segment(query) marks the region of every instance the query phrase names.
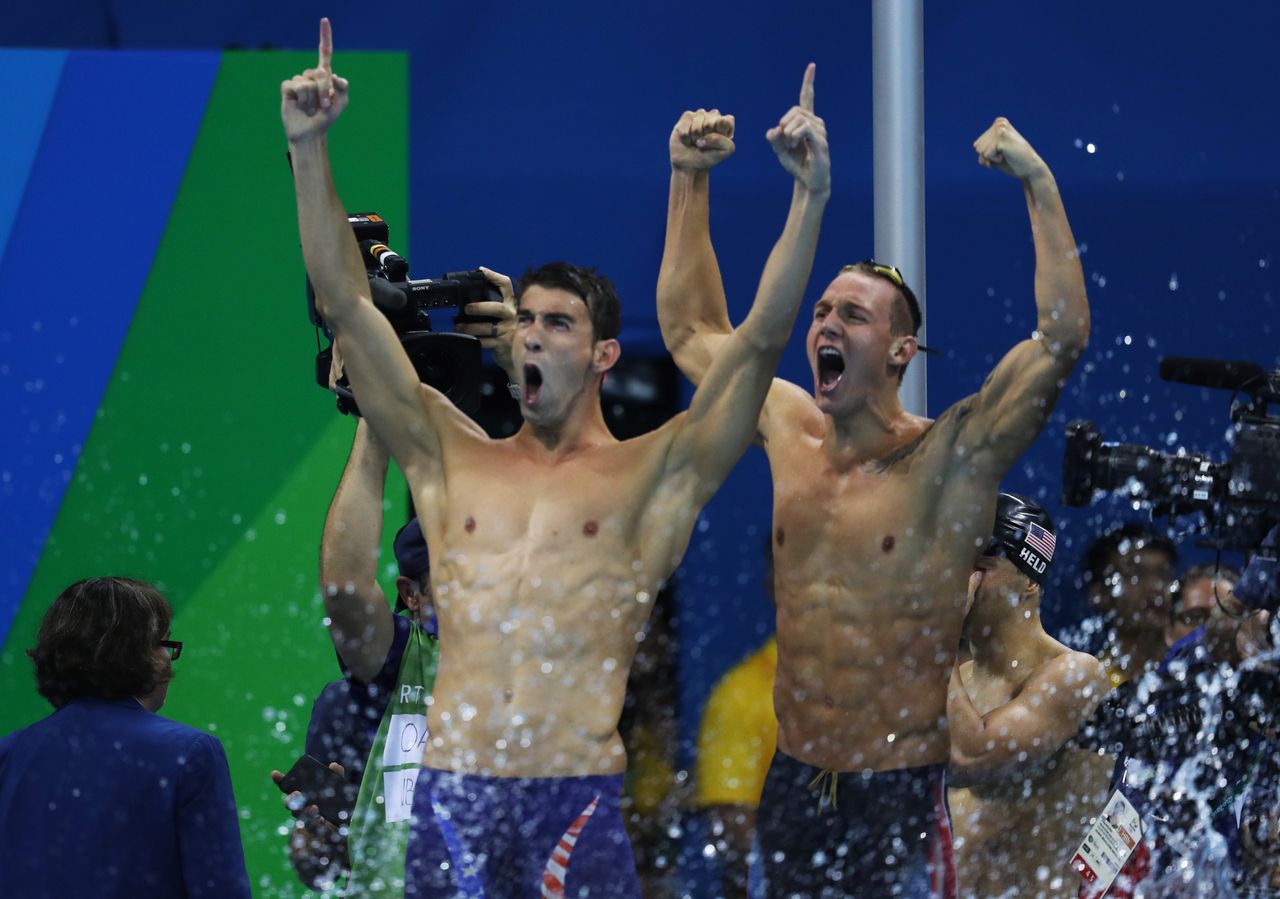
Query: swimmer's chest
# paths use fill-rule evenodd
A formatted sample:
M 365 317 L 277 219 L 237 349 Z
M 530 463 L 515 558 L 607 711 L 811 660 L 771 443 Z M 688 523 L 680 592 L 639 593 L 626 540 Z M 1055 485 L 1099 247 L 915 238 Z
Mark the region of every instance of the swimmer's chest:
M 817 453 L 803 464 L 781 472 L 775 470 L 774 525 L 774 543 L 777 550 L 813 551 L 826 546 L 839 545 L 845 554 L 856 555 L 896 551 L 903 544 L 917 543 L 922 539 L 929 514 L 928 504 L 917 501 L 918 485 L 895 471 L 883 472 L 869 465 L 842 472 L 834 470 Z
M 444 531 L 452 547 L 470 544 L 475 548 L 548 548 L 573 552 L 575 547 L 627 546 L 633 541 L 648 498 L 648 484 L 642 468 L 628 467 L 632 455 L 624 452 L 599 452 L 555 464 L 538 463 L 499 448 L 471 465 L 454 465 L 447 474 L 443 520 Z
M 928 558 L 944 566 L 960 559 L 967 568 L 978 532 L 988 532 L 994 513 L 995 489 L 981 490 L 948 467 L 942 450 L 926 445 L 888 467 L 873 462 L 843 470 L 835 469 L 817 444 L 790 454 L 774 466 L 774 549 L 786 553 L 789 540 L 794 551 L 804 553 L 837 547 L 839 559 L 850 565 L 880 564 L 899 558 L 910 558 L 916 563 Z

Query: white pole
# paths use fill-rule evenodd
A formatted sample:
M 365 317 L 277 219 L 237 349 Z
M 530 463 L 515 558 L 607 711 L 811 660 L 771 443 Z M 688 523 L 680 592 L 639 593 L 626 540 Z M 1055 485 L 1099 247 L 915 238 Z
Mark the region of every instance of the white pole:
M 898 267 L 925 311 L 925 238 L 923 65 L 923 0 L 872 0 L 874 230 L 875 260 Z M 920 353 L 908 368 L 901 393 L 905 409 L 915 414 L 926 415 L 927 388 L 925 354 Z M 927 343 L 927 320 L 919 335 L 920 343 Z

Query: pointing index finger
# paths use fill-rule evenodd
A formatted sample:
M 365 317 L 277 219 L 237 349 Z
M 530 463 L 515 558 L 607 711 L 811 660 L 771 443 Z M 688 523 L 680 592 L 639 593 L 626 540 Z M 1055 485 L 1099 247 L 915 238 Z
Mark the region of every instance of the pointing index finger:
M 799 106 L 803 109 L 810 112 L 814 111 L 814 81 L 816 70 L 816 64 L 811 62 L 806 68 L 799 97 Z
M 333 68 L 331 64 L 333 49 L 331 22 L 325 17 L 320 20 L 320 29 L 318 55 L 318 68 L 331 72 Z

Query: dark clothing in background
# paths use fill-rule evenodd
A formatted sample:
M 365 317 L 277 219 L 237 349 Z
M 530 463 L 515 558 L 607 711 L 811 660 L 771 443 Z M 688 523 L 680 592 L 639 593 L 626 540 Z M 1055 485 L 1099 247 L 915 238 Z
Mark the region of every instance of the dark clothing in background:
M 154 714 L 131 698 L 117 701 L 77 700 L 0 742 L 0 876 L 5 894 L 31 899 L 89 897 L 101 899 L 175 899 L 179 897 L 251 897 L 227 759 L 219 741 L 207 733 Z

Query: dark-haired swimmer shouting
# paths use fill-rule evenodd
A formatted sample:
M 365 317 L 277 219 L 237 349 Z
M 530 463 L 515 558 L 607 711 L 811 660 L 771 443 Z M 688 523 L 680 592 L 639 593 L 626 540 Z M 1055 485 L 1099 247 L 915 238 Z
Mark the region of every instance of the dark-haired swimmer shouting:
M 618 442 L 605 427 L 600 405 L 600 380 L 619 357 L 617 298 L 606 278 L 566 265 L 544 266 L 524 278 L 511 358 L 521 378 L 523 426 L 511 439 L 491 440 L 437 391 L 421 384 L 386 318 L 372 304 L 360 255 L 331 178 L 325 135 L 349 101 L 346 81 L 332 73 L 329 22 L 322 22 L 319 66 L 283 83 L 282 116 L 291 147 L 303 251 L 321 313 L 335 334 L 360 408 L 407 478 L 430 550 L 441 650 L 420 774 L 414 793 L 406 896 L 639 896 L 635 870 L 618 806 L 625 756 L 617 728 L 636 642 L 658 590 L 683 556 L 697 515 L 753 438 L 760 409 L 801 301 L 830 187 L 826 132 L 812 112 L 769 138 L 795 185 L 787 223 L 766 264 L 751 314 L 711 367 L 687 411 L 640 438 Z

